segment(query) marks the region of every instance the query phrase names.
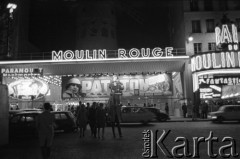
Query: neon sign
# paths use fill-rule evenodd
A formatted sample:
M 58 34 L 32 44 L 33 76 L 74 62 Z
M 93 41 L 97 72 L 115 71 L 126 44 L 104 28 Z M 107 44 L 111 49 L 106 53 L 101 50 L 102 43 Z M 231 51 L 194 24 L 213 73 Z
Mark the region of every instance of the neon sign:
M 93 51 L 87 50 L 74 50 L 76 51 L 69 50 L 63 51 L 61 50 L 57 52 L 58 51 L 52 51 L 52 59 L 53 61 L 70 60 L 94 60 L 98 59 L 101 60 L 109 58 L 107 54 L 107 50 L 105 49 L 101 49 L 97 50 L 91 50 Z M 118 59 L 128 59 L 147 58 L 152 57 L 156 58 L 167 57 L 173 57 L 172 51 L 173 49 L 173 47 L 167 47 L 164 49 L 163 49 L 159 47 L 156 47 L 152 49 L 148 48 L 140 48 L 142 49 L 133 48 L 129 50 L 123 49 L 122 48 L 117 50 Z
M 1 74 L 5 77 L 24 77 L 33 76 L 42 75 L 43 73 L 43 68 L 1 68 Z
M 227 52 L 215 53 L 211 53 L 199 55 L 196 56 L 191 58 L 192 73 L 193 72 L 205 70 L 211 69 L 215 69 L 234 68 L 239 68 L 240 66 L 240 51 L 236 52 Z
M 219 28 L 221 27 L 216 27 L 215 29 L 216 41 L 216 45 L 219 46 L 221 44 L 228 44 L 228 50 L 238 50 L 238 35 L 237 28 L 234 24 L 230 25 L 232 26 L 231 31 L 232 32 L 230 32 L 227 24 L 223 24 L 225 25 L 222 25 L 222 29 Z

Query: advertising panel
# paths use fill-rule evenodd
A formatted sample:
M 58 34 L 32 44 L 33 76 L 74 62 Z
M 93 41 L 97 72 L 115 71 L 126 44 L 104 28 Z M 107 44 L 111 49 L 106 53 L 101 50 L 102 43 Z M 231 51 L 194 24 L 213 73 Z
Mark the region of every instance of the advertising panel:
M 49 87 L 47 83 L 39 79 L 35 78 L 30 78 L 24 79 L 26 78 L 21 78 L 14 80 L 15 79 L 4 78 L 4 83 L 6 83 L 8 87 L 9 93 L 9 97 L 14 98 L 12 99 L 27 100 L 34 100 L 39 99 L 43 97 L 48 93 L 49 89 Z
M 239 76 L 227 75 L 209 75 L 207 76 L 200 76 L 198 80 L 199 85 L 200 97 L 202 99 L 221 98 L 228 98 L 231 96 L 229 95 L 234 96 L 238 95 L 237 92 L 230 93 L 230 89 L 236 88 L 240 86 L 240 78 Z M 226 93 L 227 92 L 229 93 Z
M 136 95 L 136 91 L 137 89 L 139 93 L 139 96 L 158 95 L 164 95 L 168 96 L 173 94 L 172 89 L 172 78 L 171 74 L 159 74 L 157 75 L 124 75 L 118 76 L 118 80 L 123 84 L 124 88 L 122 92 L 122 96 L 132 96 Z M 105 76 L 83 77 L 76 77 L 70 76 L 72 77 L 62 77 L 62 97 L 63 99 L 84 97 L 91 98 L 105 97 L 109 97 L 111 92 L 109 85 L 113 80 L 113 76 Z

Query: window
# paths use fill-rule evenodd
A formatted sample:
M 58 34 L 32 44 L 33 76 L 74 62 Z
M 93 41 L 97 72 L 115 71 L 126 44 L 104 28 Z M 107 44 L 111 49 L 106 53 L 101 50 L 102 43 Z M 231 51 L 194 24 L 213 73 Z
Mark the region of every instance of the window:
M 101 30 L 103 38 L 104 37 L 108 37 L 108 30 L 106 28 L 102 28 Z
M 237 18 L 236 21 L 236 26 L 239 33 L 240 31 L 240 18 Z
M 228 5 L 227 0 L 220 0 L 219 2 L 220 6 L 220 10 L 223 11 L 228 10 Z
M 216 49 L 216 43 L 208 43 L 208 50 L 211 51 L 215 51 Z
M 194 43 L 194 53 L 197 53 L 202 52 L 202 43 Z
M 207 19 L 206 21 L 206 25 L 207 31 L 208 33 L 216 31 L 215 30 L 214 19 Z
M 213 9 L 213 1 L 211 0 L 204 0 L 204 7 L 205 11 L 212 11 Z
M 198 1 L 199 0 L 190 0 L 190 7 L 191 11 L 198 11 L 199 10 Z
M 193 20 L 192 23 L 192 33 L 201 33 L 201 29 L 200 20 Z

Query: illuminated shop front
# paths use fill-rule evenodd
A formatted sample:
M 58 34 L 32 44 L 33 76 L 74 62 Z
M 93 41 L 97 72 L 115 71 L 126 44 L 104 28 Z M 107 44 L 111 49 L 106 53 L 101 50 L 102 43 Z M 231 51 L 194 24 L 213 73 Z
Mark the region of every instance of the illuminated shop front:
M 172 52 L 172 48 L 156 48 L 152 49 L 132 49 L 127 51 L 121 48 L 117 52 L 118 54 L 116 58 L 112 58 L 108 55 L 106 50 L 94 51 L 85 50 L 71 51 L 52 51 L 52 60 L 21 61 L 1 62 L 2 83 L 8 85 L 9 91 L 10 102 L 14 107 L 17 105 L 21 108 L 41 108 L 43 101 L 50 101 L 55 107 L 55 109 L 64 110 L 70 105 L 77 106 L 79 101 L 86 103 L 99 102 L 107 103 L 110 95 L 109 85 L 113 79 L 113 75 L 117 75 L 119 80 L 124 86 L 122 97 L 122 103 L 125 105 L 129 104 L 143 106 L 143 103 L 154 105 L 155 104 L 164 110 L 165 103 L 169 103 L 170 106 L 174 105 L 174 100 L 179 100 L 184 98 L 184 90 L 182 86 L 182 78 L 180 74 L 184 71 L 184 64 L 189 60 L 189 56 L 175 56 Z M 69 81 L 75 81 L 76 84 L 80 83 L 79 96 L 70 98 L 62 95 L 66 91 Z M 174 113 L 175 105 L 169 109 Z M 178 72 L 175 74 L 172 72 Z M 175 77 L 173 81 L 173 76 Z
M 236 27 L 234 24 L 230 25 L 222 25 L 222 28 L 216 27 L 215 31 L 216 35 L 216 45 L 222 47 L 218 51 L 210 52 L 206 52 L 199 54 L 194 55 L 191 59 L 191 64 L 193 76 L 193 92 L 199 92 L 199 97 L 201 100 L 212 99 L 212 100 L 219 99 L 225 99 L 238 98 L 240 95 L 240 52 L 238 42 L 238 37 Z

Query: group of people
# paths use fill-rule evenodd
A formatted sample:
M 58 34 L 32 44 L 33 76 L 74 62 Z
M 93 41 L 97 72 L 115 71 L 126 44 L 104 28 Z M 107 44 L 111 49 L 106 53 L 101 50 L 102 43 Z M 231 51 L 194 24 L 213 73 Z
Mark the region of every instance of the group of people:
M 76 115 L 77 123 L 79 130 L 79 136 L 80 138 L 85 136 L 85 131 L 88 124 L 89 124 L 91 132 L 91 136 L 95 137 L 100 139 L 100 138 L 104 139 L 104 129 L 106 124 L 107 116 L 107 109 L 102 106 L 104 106 L 103 103 L 99 103 L 93 102 L 91 106 L 92 107 L 87 107 L 83 104 L 80 101 L 79 106 L 77 109 Z M 86 104 L 89 105 L 89 104 L 90 103 Z M 101 129 L 101 133 L 100 131 Z
M 89 125 L 91 132 L 91 136 L 95 138 L 102 139 L 104 139 L 104 132 L 105 128 L 108 119 L 111 123 L 113 135 L 114 139 L 116 136 L 115 131 L 115 127 L 117 127 L 119 135 L 119 137 L 122 137 L 121 126 L 120 128 L 121 116 L 121 105 L 120 105 L 115 108 L 114 106 L 104 107 L 104 103 L 99 103 L 93 102 L 91 106 L 88 102 L 86 106 L 80 102 L 80 106 L 77 108 L 76 115 L 77 123 L 79 131 L 79 136 L 80 138 L 85 136 L 85 131 L 87 127 L 87 125 Z

